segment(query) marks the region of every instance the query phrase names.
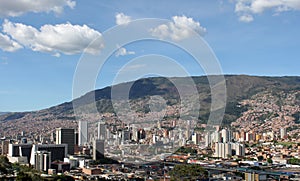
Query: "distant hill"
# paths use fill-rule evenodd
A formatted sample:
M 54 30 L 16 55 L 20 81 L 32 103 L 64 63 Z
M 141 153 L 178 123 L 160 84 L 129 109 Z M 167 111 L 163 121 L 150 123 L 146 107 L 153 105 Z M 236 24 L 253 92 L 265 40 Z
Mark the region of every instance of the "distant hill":
M 294 77 L 290 76 L 284 77 L 246 76 L 248 75 L 225 75 L 227 90 L 227 105 L 225 115 L 223 122 L 224 124 L 228 124 L 237 119 L 246 108 L 237 106 L 238 102 L 244 99 L 246 99 L 257 93 L 268 90 L 273 91 L 285 91 L 300 90 L 300 77 Z M 136 109 L 141 112 L 147 112 L 147 105 L 144 104 L 149 97 L 153 95 L 159 95 L 165 98 L 168 105 L 174 105 L 179 104 L 180 98 L 177 89 L 168 79 L 160 77 L 156 77 L 154 78 L 146 78 L 135 81 L 132 87 L 131 87 L 129 96 L 135 105 Z M 0 114 L 0 122 L 13 121 L 28 119 L 45 121 L 52 120 L 68 120 L 72 121 L 75 120 L 73 110 L 72 102 L 68 102 L 39 111 L 29 112 Z M 92 95 L 94 93 L 98 111 L 101 113 L 113 112 L 113 108 L 111 102 L 111 87 L 106 87 L 106 88 L 95 90 L 95 92 L 90 92 L 75 100 L 85 109 L 89 109 L 90 104 L 93 102 Z M 199 119 L 204 122 L 208 119 L 211 100 L 210 99 L 210 89 L 207 77 L 203 76 L 198 76 L 193 78 L 198 90 L 201 107 Z M 171 78 L 176 79 L 183 85 L 186 83 L 187 78 Z M 128 86 L 131 83 L 124 83 L 117 85 L 120 88 Z M 196 95 L 188 95 L 192 97 Z
M 0 112 L 0 115 L 4 115 L 10 113 L 8 112 Z

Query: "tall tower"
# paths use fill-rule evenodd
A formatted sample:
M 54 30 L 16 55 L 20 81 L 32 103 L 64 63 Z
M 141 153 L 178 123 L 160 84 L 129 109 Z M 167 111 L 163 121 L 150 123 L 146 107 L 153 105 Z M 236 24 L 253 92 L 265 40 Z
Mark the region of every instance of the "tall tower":
M 287 137 L 287 132 L 286 128 L 282 127 L 281 129 L 280 127 L 280 138 L 283 139 Z
M 56 131 L 56 144 L 67 144 L 68 146 L 68 154 L 69 154 L 73 155 L 74 153 L 75 139 L 75 134 L 74 129 L 62 128 L 57 128 Z
M 97 140 L 99 139 L 93 141 L 93 160 L 98 160 L 102 158 L 104 158 L 104 140 Z
M 192 121 L 188 120 L 186 122 L 186 135 L 185 135 L 187 140 L 189 140 L 191 135 L 191 122 Z
M 230 140 L 229 131 L 226 129 L 222 129 L 221 132 L 222 142 L 225 143 L 229 142 Z
M 51 152 L 45 151 L 37 151 L 34 156 L 35 156 L 35 169 L 37 169 L 39 171 L 46 171 L 50 168 L 51 162 Z
M 79 141 L 78 145 L 81 146 L 86 145 L 84 144 L 88 142 L 88 122 L 86 121 L 79 121 L 78 126 L 79 124 L 78 132 L 79 130 Z
M 98 122 L 98 139 L 103 140 L 107 139 L 106 138 L 106 126 L 104 122 Z

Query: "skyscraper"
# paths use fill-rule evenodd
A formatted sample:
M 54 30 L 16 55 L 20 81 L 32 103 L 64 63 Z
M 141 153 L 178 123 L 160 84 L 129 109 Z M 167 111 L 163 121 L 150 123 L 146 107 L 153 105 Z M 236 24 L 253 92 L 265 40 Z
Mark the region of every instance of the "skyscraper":
M 124 142 L 130 140 L 130 131 L 128 130 L 122 130 L 121 135 L 121 143 L 124 144 Z
M 226 129 L 222 129 L 221 132 L 222 142 L 225 143 L 232 141 L 231 140 L 230 131 Z
M 280 128 L 280 137 L 281 139 L 285 139 L 287 137 L 287 133 L 286 128 Z
M 201 138 L 201 134 L 197 133 L 193 133 L 192 136 L 192 142 L 193 140 L 194 144 L 198 144 L 196 145 L 200 144 Z
M 79 141 L 78 145 L 81 146 L 85 145 L 88 141 L 88 122 L 86 121 L 79 121 L 78 126 L 79 124 L 78 132 L 79 130 Z
M 105 140 L 106 138 L 106 126 L 104 122 L 98 122 L 98 139 Z
M 56 131 L 56 144 L 67 144 L 68 146 L 68 154 L 74 154 L 75 138 L 75 133 L 74 129 L 61 128 L 57 128 Z
M 51 160 L 51 152 L 45 151 L 37 151 L 34 156 L 35 165 L 34 163 L 34 165 L 36 170 L 41 171 L 46 171 L 50 168 Z
M 30 160 L 30 164 L 33 165 L 35 165 L 35 156 L 37 151 L 46 151 L 51 153 L 51 162 L 58 160 L 63 161 L 65 157 L 66 157 L 68 152 L 67 151 L 67 144 L 36 144 L 32 145 Z
M 209 132 L 205 134 L 205 146 L 208 147 L 211 145 L 211 140 L 212 142 L 211 138 L 211 134 Z
M 93 160 L 98 160 L 104 157 L 104 140 L 101 140 L 97 139 L 93 141 Z

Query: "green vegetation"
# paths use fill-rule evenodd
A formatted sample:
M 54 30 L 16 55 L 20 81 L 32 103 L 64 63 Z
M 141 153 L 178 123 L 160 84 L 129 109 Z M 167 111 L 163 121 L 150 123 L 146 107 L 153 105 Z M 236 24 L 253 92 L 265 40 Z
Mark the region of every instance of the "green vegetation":
M 288 160 L 288 163 L 291 164 L 296 165 L 300 165 L 300 159 L 296 158 L 292 158 Z
M 180 147 L 176 152 L 176 153 L 180 153 L 189 154 L 189 153 L 193 155 L 197 154 L 197 150 L 189 147 Z
M 268 163 L 272 164 L 273 162 L 271 158 L 268 158 L 267 161 Z
M 14 164 L 10 163 L 7 157 L 1 155 L 0 158 L 0 173 L 3 174 L 14 174 L 14 172 L 18 172 L 17 173 L 16 181 L 59 181 L 72 181 L 75 180 L 71 177 L 65 176 L 64 175 L 60 176 L 55 176 L 52 178 L 42 178 L 37 170 L 31 168 L 26 166 L 15 163 Z M 6 179 L 4 178 L 3 178 L 4 180 Z
M 174 169 L 170 171 L 171 180 L 174 181 L 186 181 L 195 180 L 204 179 L 208 178 L 208 173 L 205 169 L 198 165 L 192 165 L 188 164 L 190 165 L 175 165 Z
M 294 144 L 298 144 L 294 142 L 277 142 L 276 145 L 283 145 L 284 147 L 288 147 L 293 145 Z
M 10 163 L 7 158 L 7 157 L 1 155 L 0 158 L 0 173 L 6 174 L 8 173 L 10 168 L 12 168 L 12 167 Z
M 265 158 L 263 156 L 259 156 L 257 157 L 258 161 L 261 161 Z

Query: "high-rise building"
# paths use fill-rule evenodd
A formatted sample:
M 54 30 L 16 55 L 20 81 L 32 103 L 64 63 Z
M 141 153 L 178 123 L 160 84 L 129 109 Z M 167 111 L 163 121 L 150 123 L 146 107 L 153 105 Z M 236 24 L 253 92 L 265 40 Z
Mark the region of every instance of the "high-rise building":
M 86 121 L 79 121 L 78 125 L 79 124 L 78 130 L 79 132 L 79 138 L 78 142 L 79 141 L 78 145 L 80 146 L 84 146 L 88 141 L 88 122 Z
M 286 128 L 280 128 L 280 137 L 281 139 L 285 139 L 287 136 L 287 132 Z
M 100 160 L 98 159 L 104 158 L 104 140 L 101 140 L 97 139 L 93 141 L 93 160 Z
M 37 151 L 44 151 L 51 152 L 51 162 L 58 160 L 63 161 L 64 159 L 67 155 L 67 144 L 35 144 L 32 146 L 30 160 L 30 164 L 33 165 L 35 164 L 35 155 Z
M 9 147 L 10 141 L 8 140 L 2 140 L 1 147 L 2 147 L 1 152 L 2 150 L 1 154 L 3 155 L 7 155 L 9 151 Z
M 250 142 L 251 141 L 255 141 L 256 136 L 255 133 L 249 132 L 247 132 L 246 135 L 246 140 L 244 140 Z
M 213 138 L 213 142 L 221 142 L 221 136 L 219 132 L 217 131 L 215 131 L 212 136 Z
M 232 146 L 233 150 L 235 151 L 235 155 L 240 156 L 245 156 L 245 146 L 242 144 L 237 143 L 233 143 Z
M 230 138 L 231 140 L 230 131 L 226 129 L 222 129 L 221 132 L 222 142 L 225 143 L 226 143 L 231 141 Z
M 246 132 L 245 131 L 241 131 L 240 134 L 240 136 L 239 141 L 243 141 L 241 142 L 246 141 Z
M 225 153 L 224 154 L 225 158 L 227 158 L 231 156 L 232 156 L 232 147 L 231 143 L 225 143 Z
M 187 120 L 186 123 L 186 131 L 185 136 L 187 137 L 185 137 L 187 140 L 190 139 L 191 133 L 191 126 L 192 122 L 189 120 Z
M 56 144 L 67 144 L 68 146 L 68 154 L 69 154 L 73 155 L 74 153 L 75 139 L 75 133 L 74 129 L 62 128 L 57 128 L 56 131 Z
M 209 132 L 205 134 L 205 147 L 209 147 L 211 144 L 211 134 Z
M 195 144 L 200 144 L 201 138 L 201 134 L 197 133 L 193 133 L 192 136 L 192 140 L 194 143 Z
M 51 143 L 55 143 L 56 139 L 56 135 L 54 134 L 57 134 L 53 131 L 50 136 L 50 139 Z
M 45 151 L 37 151 L 34 156 L 34 162 L 35 162 L 34 166 L 36 170 L 41 171 L 46 171 L 50 168 L 51 164 L 51 152 Z
M 124 144 L 124 142 L 130 140 L 130 131 L 128 130 L 122 130 L 121 135 L 122 139 L 121 137 L 121 143 Z
M 98 139 L 105 140 L 106 138 L 106 126 L 104 122 L 98 122 Z
M 9 144 L 8 148 L 8 152 L 7 156 L 10 157 L 26 157 L 27 161 L 27 163 L 29 163 L 31 155 L 32 145 L 33 144 Z
M 139 138 L 139 133 L 138 128 L 134 125 L 132 125 L 132 131 L 131 129 L 132 136 L 132 140 L 137 141 L 139 140 L 138 136 Z
M 237 143 L 233 143 L 227 142 L 229 143 L 215 143 L 215 156 L 217 157 L 224 158 L 228 158 L 230 156 L 234 155 L 241 156 L 245 156 L 245 146 L 242 144 Z
M 224 155 L 225 151 L 224 153 L 225 147 L 224 143 L 215 143 L 215 157 L 224 158 L 225 157 Z
M 79 133 L 77 132 L 73 133 L 75 134 L 75 145 L 78 145 L 79 143 Z

